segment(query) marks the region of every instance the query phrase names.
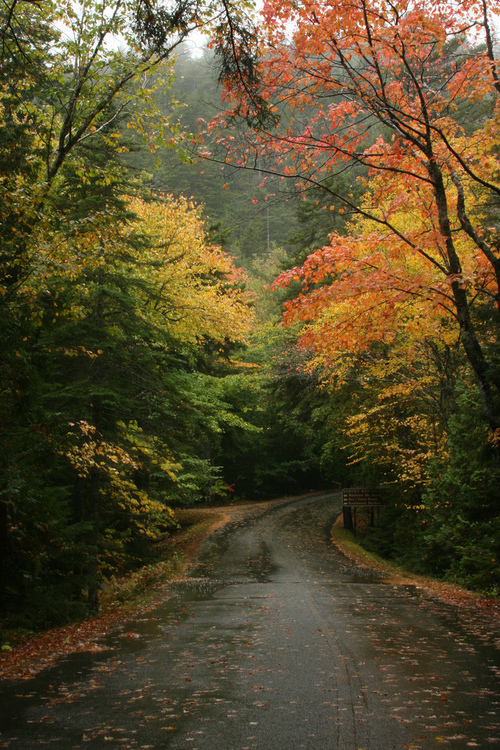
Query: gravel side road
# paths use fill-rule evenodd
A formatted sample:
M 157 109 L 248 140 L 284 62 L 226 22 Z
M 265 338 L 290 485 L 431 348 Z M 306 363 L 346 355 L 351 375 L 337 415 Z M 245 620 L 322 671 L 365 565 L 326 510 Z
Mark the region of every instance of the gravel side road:
M 500 746 L 498 714 L 498 651 L 463 629 L 451 608 L 426 598 L 415 587 L 388 584 L 378 573 L 355 567 L 331 546 L 328 533 L 340 510 L 340 495 L 332 493 L 245 507 L 206 540 L 187 578 L 173 585 L 174 596 L 146 616 L 124 623 L 123 629 L 107 639 L 108 651 L 72 655 L 28 682 L 6 682 L 0 689 L 0 747 L 28 750 L 46 745 L 64 750 L 118 748 L 213 750 L 390 750 L 394 748 L 459 748 Z

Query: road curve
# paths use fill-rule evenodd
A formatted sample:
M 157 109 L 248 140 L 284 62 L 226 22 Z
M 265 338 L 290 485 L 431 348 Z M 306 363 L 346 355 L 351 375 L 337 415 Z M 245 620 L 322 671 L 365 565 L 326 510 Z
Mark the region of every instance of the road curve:
M 498 714 L 498 652 L 462 628 L 450 609 L 424 598 L 414 587 L 388 585 L 377 574 L 353 566 L 329 544 L 329 531 L 340 510 L 340 494 L 327 494 L 254 505 L 240 512 L 237 518 L 214 533 L 203 546 L 188 578 L 175 585 L 175 596 L 146 617 L 125 623 L 123 630 L 108 639 L 109 651 L 72 655 L 29 682 L 7 683 L 0 691 L 0 747 L 30 750 L 46 744 L 64 750 L 118 748 L 168 750 L 390 750 L 394 748 L 488 748 L 500 745 Z

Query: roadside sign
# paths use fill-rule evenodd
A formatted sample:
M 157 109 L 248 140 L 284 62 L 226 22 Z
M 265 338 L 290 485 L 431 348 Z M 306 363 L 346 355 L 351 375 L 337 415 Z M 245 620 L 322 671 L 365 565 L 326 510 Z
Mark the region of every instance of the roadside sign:
M 342 497 L 343 507 L 349 507 L 353 508 L 362 507 L 374 507 L 384 505 L 386 501 L 384 495 L 384 488 L 367 489 L 365 488 L 347 488 L 342 490 Z

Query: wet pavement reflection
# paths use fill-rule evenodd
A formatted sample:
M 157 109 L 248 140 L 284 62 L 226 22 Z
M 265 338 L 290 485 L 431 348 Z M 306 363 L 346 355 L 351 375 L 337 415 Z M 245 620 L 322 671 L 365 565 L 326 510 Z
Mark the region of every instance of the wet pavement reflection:
M 291 499 L 251 508 L 209 538 L 186 579 L 172 584 L 171 597 L 148 615 L 132 619 L 105 640 L 106 651 L 72 655 L 28 682 L 5 682 L 0 689 L 0 747 L 28 750 L 47 744 L 69 750 L 84 748 L 190 748 L 194 750 L 296 750 L 389 750 L 393 748 L 435 748 L 437 744 L 457 748 L 500 746 L 498 719 L 498 652 L 459 623 L 456 610 L 427 599 L 415 587 L 389 585 L 379 573 L 357 568 L 335 551 L 328 542 L 330 528 L 340 509 L 339 495 L 324 495 L 302 499 Z

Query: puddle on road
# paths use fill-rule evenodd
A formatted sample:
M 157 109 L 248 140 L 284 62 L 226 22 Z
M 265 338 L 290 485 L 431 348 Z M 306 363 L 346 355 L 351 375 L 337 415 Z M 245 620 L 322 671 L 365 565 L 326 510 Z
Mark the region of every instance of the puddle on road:
M 13 723 L 20 710 L 24 710 L 44 696 L 49 700 L 58 694 L 60 687 L 83 681 L 96 669 L 106 670 L 106 666 L 134 654 L 138 654 L 147 649 L 151 641 L 165 636 L 166 631 L 192 616 L 185 605 L 195 602 L 212 599 L 216 593 L 228 586 L 249 583 L 248 579 L 242 580 L 229 580 L 195 577 L 181 579 L 168 583 L 168 589 L 172 596 L 143 616 L 127 620 L 119 627 L 98 641 L 105 650 L 93 651 L 90 643 L 89 650 L 67 655 L 29 680 L 6 681 L 0 688 L 0 703 L 2 710 L 0 717 L 0 728 L 5 729 Z
M 22 716 L 31 706 L 44 702 L 48 705 L 55 700 L 63 700 L 69 692 L 75 693 L 80 685 L 91 683 L 96 674 L 111 671 L 127 657 L 145 651 L 154 640 L 165 636 L 165 632 L 192 616 L 185 605 L 193 602 L 211 599 L 216 592 L 237 581 L 202 578 L 185 578 L 169 583 L 168 588 L 172 596 L 143 616 L 124 621 L 123 625 L 98 641 L 105 650 L 95 651 L 90 650 L 67 655 L 29 680 L 7 681 L 0 688 L 0 731 L 6 731 L 19 725 Z
M 233 584 L 236 582 L 226 580 L 201 577 L 189 577 L 170 582 L 168 585 L 169 590 L 186 601 L 196 601 L 212 597 L 214 593 L 229 585 Z
M 349 584 L 359 584 L 380 583 L 388 577 L 388 575 L 377 571 L 356 567 L 351 568 L 346 568 L 342 569 L 342 572 L 349 576 Z
M 240 544 L 230 545 L 229 540 L 240 524 L 234 524 L 209 538 L 204 549 L 199 556 L 197 562 L 190 572 L 194 581 L 198 575 L 202 581 L 215 581 L 216 568 L 228 574 L 221 582 L 223 586 L 232 583 L 242 584 L 251 582 L 266 583 L 271 581 L 274 574 L 279 570 L 279 566 L 274 563 L 270 549 L 262 538 L 251 539 L 251 543 L 244 537 L 239 538 Z

